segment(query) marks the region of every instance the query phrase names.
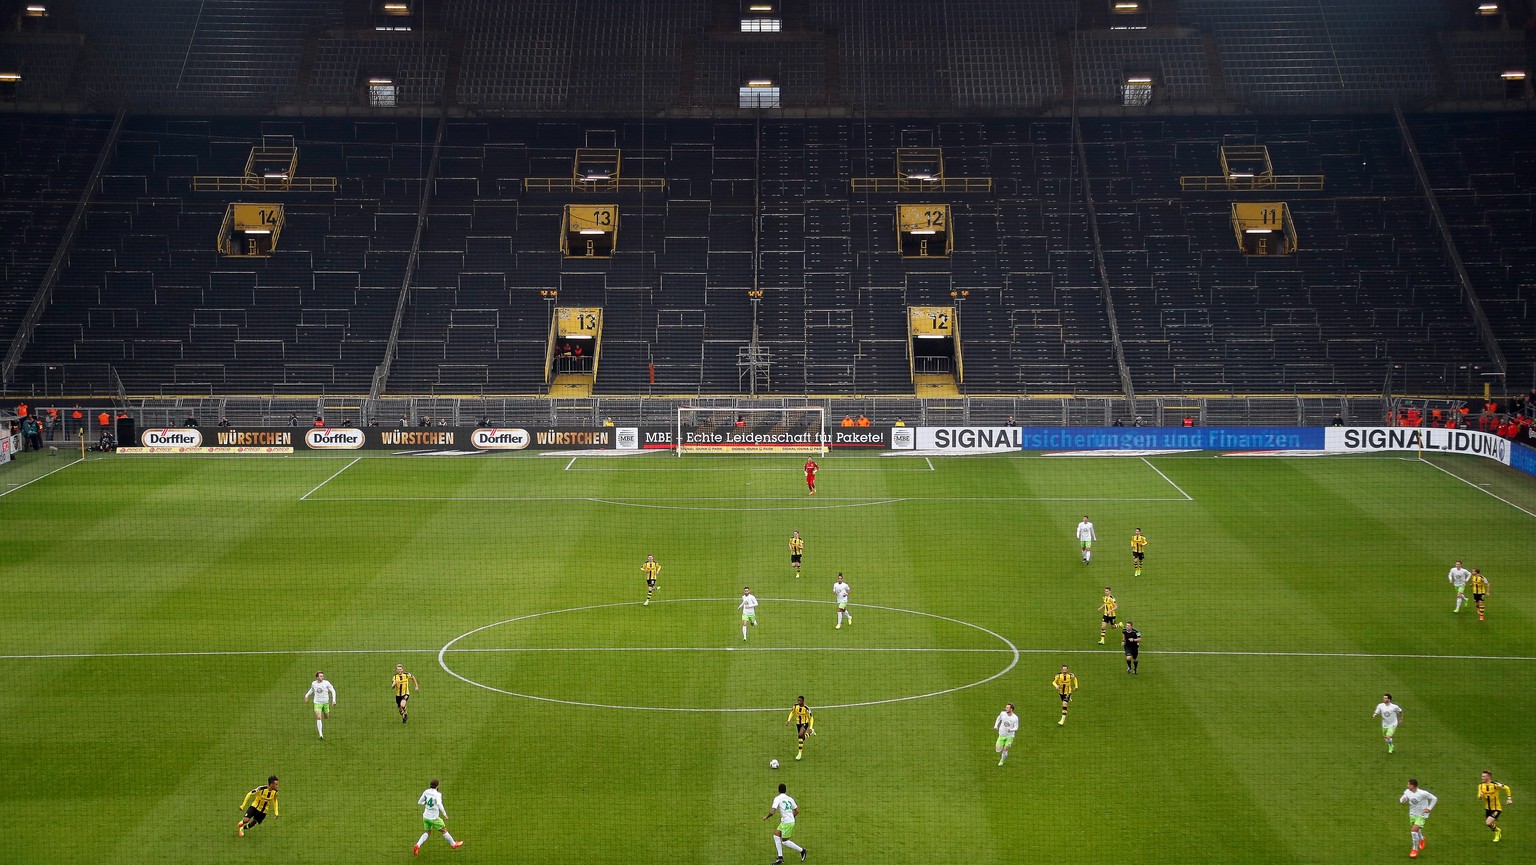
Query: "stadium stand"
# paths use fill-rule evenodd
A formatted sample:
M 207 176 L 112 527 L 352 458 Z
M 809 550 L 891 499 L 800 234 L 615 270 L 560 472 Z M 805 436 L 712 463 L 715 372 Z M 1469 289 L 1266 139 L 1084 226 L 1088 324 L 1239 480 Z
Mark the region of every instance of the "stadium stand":
M 1452 234 L 1508 362 L 1512 379 L 1536 382 L 1536 243 L 1533 239 L 1533 197 L 1536 193 L 1536 125 L 1526 113 L 1511 116 L 1481 117 L 1470 123 L 1467 117 L 1424 116 L 1410 119 L 1410 126 L 1426 170 Z
M 1254 107 L 1299 109 L 1409 101 L 1429 96 L 1435 88 L 1425 31 L 1444 22 L 1445 10 L 1439 3 L 1422 1 L 1354 0 L 1348 3 L 1319 3 L 1314 0 L 1274 0 L 1261 4 L 1229 2 L 1225 0 L 1183 0 L 1178 4 L 1179 24 L 1213 34 L 1231 95 Z
M 1438 43 L 1455 96 L 1462 99 L 1500 101 L 1507 99 L 1508 86 L 1500 74 L 1508 70 L 1523 70 L 1527 67 L 1529 52 L 1523 31 L 1516 29 L 1483 31 L 1451 31 L 1438 33 Z
M 205 119 L 139 117 L 126 126 L 68 257 L 50 308 L 26 356 L 28 362 L 57 358 L 113 364 L 127 387 L 139 392 L 268 392 L 285 389 L 365 391 L 392 321 L 414 223 L 421 146 L 405 137 L 431 131 L 417 122 Z M 250 149 L 265 134 L 292 135 L 298 141 L 300 173 L 345 177 L 339 193 L 291 195 L 278 253 L 269 258 L 224 258 L 216 252 L 215 241 L 229 195 L 190 192 L 193 174 L 239 174 Z
M 0 229 L 7 240 L 0 266 L 0 330 L 9 342 L 43 280 L 111 126 L 111 118 L 13 114 L 0 117 Z
M 188 15 L 189 4 L 78 2 L 78 29 L 0 37 L 0 61 L 27 69 L 10 93 L 22 109 L 79 102 L 132 108 L 63 260 L 55 292 L 10 386 L 36 387 L 36 371 L 54 362 L 104 367 L 135 393 L 288 395 L 366 393 L 387 361 L 386 394 L 502 396 L 543 392 L 552 301 L 605 309 L 598 396 L 737 394 L 747 388 L 737 357 L 756 331 L 770 355 L 768 393 L 909 394 L 907 306 L 958 305 L 966 395 L 1011 395 L 1248 394 L 1466 392 L 1494 366 L 1390 106 L 1402 103 L 1452 238 L 1509 361 L 1511 385 L 1536 376 L 1530 295 L 1531 124 L 1524 116 L 1412 114 L 1413 105 L 1527 109 L 1493 69 L 1527 60 L 1518 30 L 1445 30 L 1446 9 L 1434 0 L 1242 3 L 1185 0 L 1139 29 L 1110 29 L 1106 14 L 1067 0 L 942 3 L 894 0 L 879 11 L 825 0 L 790 3 L 782 34 L 740 34 L 724 3 L 659 13 L 647 5 L 469 0 L 432 9 L 414 32 L 373 32 L 348 4 L 234 0 Z M 12 113 L 0 116 L 4 227 L 18 240 L 6 251 L 0 330 L 14 334 L 54 255 L 112 123 L 103 117 Z M 213 244 L 226 204 L 253 194 L 193 192 L 192 176 L 237 174 L 263 136 L 292 136 L 300 152 L 299 174 L 339 177 L 334 193 L 282 193 L 289 220 L 272 258 L 222 258 Z M 1233 201 L 1263 195 L 1181 191 L 1179 176 L 1218 174 L 1221 146 L 1263 143 L 1280 173 L 1324 175 L 1325 190 L 1285 195 L 1302 241 L 1297 255 L 1251 258 L 1237 254 L 1228 214 Z M 990 191 L 937 194 L 952 210 L 955 246 L 949 257 L 902 258 L 893 212 L 914 193 L 850 192 L 849 178 L 892 176 L 899 147 L 941 148 L 949 175 L 992 179 Z M 666 178 L 664 191 L 597 193 L 620 207 L 617 251 L 609 258 L 562 258 L 558 235 L 563 206 L 595 194 L 524 190 L 523 178 L 568 177 L 579 147 L 620 148 L 625 175 Z M 738 109 L 737 87 L 760 73 L 783 87 L 783 112 Z M 365 106 L 364 80 L 377 72 L 399 84 L 398 110 Z M 1123 108 L 1125 76 L 1147 73 L 1156 83 L 1149 108 Z M 440 112 L 444 142 L 431 163 Z
M 1082 101 L 1121 104 L 1127 76 L 1150 75 L 1155 80 L 1157 102 L 1205 103 L 1219 97 L 1213 85 L 1202 36 L 1198 32 L 1185 29 L 1146 32 L 1130 30 L 1078 31 L 1073 34 L 1073 56 L 1076 96 Z
M 93 102 L 131 105 L 143 108 L 200 108 L 204 110 L 267 110 L 294 91 L 307 34 L 342 24 L 338 6 L 306 0 L 228 0 L 216 4 L 154 3 L 123 3 L 116 0 L 79 0 L 78 13 L 82 29 L 91 36 L 81 57 L 83 86 Z
M 439 105 L 444 99 L 444 83 L 450 48 L 436 37 L 427 38 L 419 34 L 373 33 L 352 33 L 341 31 L 316 39 L 315 54 L 307 85 L 301 82 L 298 92 L 306 101 L 333 104 L 361 103 L 361 89 L 369 77 L 387 77 L 397 86 L 396 101 L 401 106 Z

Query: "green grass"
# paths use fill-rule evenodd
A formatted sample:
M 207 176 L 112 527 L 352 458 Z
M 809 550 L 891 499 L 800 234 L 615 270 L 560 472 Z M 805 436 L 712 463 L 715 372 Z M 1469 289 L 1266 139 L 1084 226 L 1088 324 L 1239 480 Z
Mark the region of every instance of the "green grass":
M 0 812 L 8 816 L 0 860 L 20 863 L 403 862 L 419 831 L 417 794 L 439 777 L 460 852 L 434 839 L 421 855 L 472 862 L 769 862 L 771 825 L 760 820 L 781 781 L 803 806 L 797 837 L 819 862 L 1365 863 L 1403 860 L 1408 826 L 1397 798 L 1410 774 L 1441 797 L 1424 862 L 1531 862 L 1536 824 L 1526 813 L 1536 778 L 1536 588 L 1529 583 L 1536 482 L 1474 458 L 1422 462 L 1389 456 L 1303 459 L 974 457 L 825 459 L 818 496 L 806 497 L 796 457 L 468 458 L 99 458 L 41 477 L 60 455 L 5 468 L 0 485 L 5 626 L 0 632 Z M 1127 677 L 1116 640 L 1098 647 L 1096 605 L 1106 582 L 1146 636 L 1140 676 Z M 1517 792 L 1502 844 L 1492 845 L 1473 795 L 1479 770 L 1490 767 Z M 1492 579 L 1488 621 L 1454 614 L 1445 571 L 1459 557 Z M 282 776 L 282 816 L 236 840 L 240 797 L 272 772 Z M 336 683 L 340 698 L 322 743 L 301 695 L 318 667 Z M 783 717 L 797 693 L 817 708 L 818 733 L 799 764 Z M 1017 703 L 1024 723 L 1008 765 L 997 767 L 989 724 L 1006 701 Z M 1370 711 L 1385 690 L 1407 709 L 1395 754 L 1386 755 Z M 387 684 L 397 661 L 421 678 L 409 725 L 399 724 Z M 1083 682 L 1064 728 L 1048 680 L 1065 662 Z M 856 623 L 836 632 L 829 588 L 838 569 L 853 585 Z M 759 626 L 743 645 L 733 608 L 744 584 L 763 599 Z M 1100 531 L 1093 565 L 1079 563 L 1072 529 L 1086 512 Z M 657 602 L 644 609 L 640 564 L 651 553 L 664 565 Z M 1136 525 L 1151 538 L 1145 575 L 1131 578 L 1127 540 Z M 792 529 L 807 537 L 805 578 L 792 578 L 785 543 Z M 581 704 L 736 711 L 641 711 Z

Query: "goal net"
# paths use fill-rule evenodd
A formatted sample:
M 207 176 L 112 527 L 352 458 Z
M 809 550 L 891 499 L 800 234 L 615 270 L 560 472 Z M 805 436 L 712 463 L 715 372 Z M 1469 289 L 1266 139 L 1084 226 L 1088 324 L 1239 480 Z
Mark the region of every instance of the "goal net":
M 798 453 L 826 455 L 828 438 L 825 408 L 812 406 L 788 408 L 722 408 L 691 406 L 680 406 L 677 410 L 676 455 L 715 453 Z

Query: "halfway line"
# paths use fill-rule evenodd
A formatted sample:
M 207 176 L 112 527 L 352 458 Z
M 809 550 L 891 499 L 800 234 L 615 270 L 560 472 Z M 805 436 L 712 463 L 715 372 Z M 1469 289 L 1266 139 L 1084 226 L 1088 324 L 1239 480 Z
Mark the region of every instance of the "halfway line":
M 915 653 L 991 653 L 1012 654 L 1012 650 L 1004 648 L 949 648 L 927 647 L 862 647 L 836 646 L 814 647 L 756 647 L 716 646 L 712 647 L 515 647 L 455 648 L 449 652 L 497 653 L 548 652 L 680 652 L 783 651 L 804 652 L 827 651 Z
M 458 649 L 450 648 L 447 652 L 484 653 L 650 651 L 670 652 L 693 651 L 743 651 L 766 652 L 799 651 L 835 651 L 917 653 L 1013 653 L 1012 649 L 973 648 L 833 647 L 723 647 L 523 647 Z M 0 661 L 30 660 L 234 656 L 286 656 L 361 654 L 437 654 L 441 649 L 337 649 L 185 651 L 100 653 L 68 653 L 0 655 Z M 1536 662 L 1536 656 L 1455 655 L 1402 653 L 1176 650 L 1145 651 L 1149 655 L 1387 659 L 1503 661 Z M 1019 648 L 1017 653 L 1034 655 L 1095 654 L 1117 657 L 1119 653 L 1112 649 L 1039 649 Z

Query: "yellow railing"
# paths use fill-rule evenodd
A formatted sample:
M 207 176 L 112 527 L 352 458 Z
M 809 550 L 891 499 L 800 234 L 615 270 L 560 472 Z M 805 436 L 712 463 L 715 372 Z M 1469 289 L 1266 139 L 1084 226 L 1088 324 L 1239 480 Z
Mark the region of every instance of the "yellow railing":
M 1259 191 L 1263 190 L 1318 191 L 1324 189 L 1324 175 L 1278 175 L 1247 177 L 1213 176 L 1181 176 L 1179 180 L 1182 191 Z
M 524 178 L 523 189 L 529 192 L 602 192 L 659 190 L 665 188 L 665 180 L 661 178 L 642 177 L 636 178 L 614 178 L 603 180 L 588 181 L 571 178 L 541 177 L 543 178 Z
M 192 191 L 227 192 L 332 192 L 338 188 L 338 179 L 334 177 L 310 177 L 276 178 L 245 176 L 193 176 L 192 181 Z
M 923 180 L 894 177 L 850 178 L 852 192 L 992 192 L 993 184 L 992 178 L 948 178 L 933 180 Z

